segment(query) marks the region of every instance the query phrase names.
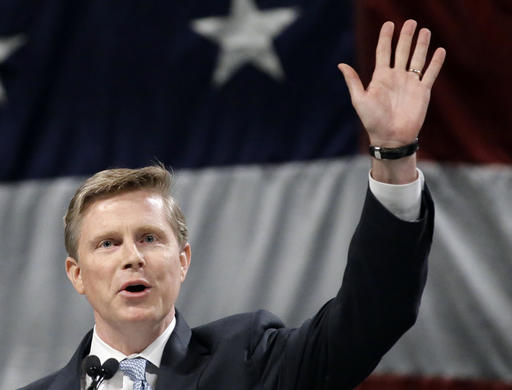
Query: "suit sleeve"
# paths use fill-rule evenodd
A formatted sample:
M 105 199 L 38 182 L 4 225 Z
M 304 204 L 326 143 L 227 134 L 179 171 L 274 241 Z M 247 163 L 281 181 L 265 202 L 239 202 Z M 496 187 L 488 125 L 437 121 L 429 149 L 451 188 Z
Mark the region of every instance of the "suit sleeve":
M 422 208 L 420 218 L 417 222 L 405 222 L 395 217 L 376 200 L 372 193 L 368 191 L 360 220 L 350 244 L 348 259 L 341 287 L 336 297 L 327 302 L 314 317 L 296 329 L 268 329 L 260 340 L 260 349 L 265 351 L 265 362 L 262 372 L 264 387 L 283 389 L 352 389 L 371 373 L 382 357 L 391 347 L 415 322 L 427 273 L 427 259 L 433 235 L 434 207 L 428 190 L 425 186 L 422 196 Z

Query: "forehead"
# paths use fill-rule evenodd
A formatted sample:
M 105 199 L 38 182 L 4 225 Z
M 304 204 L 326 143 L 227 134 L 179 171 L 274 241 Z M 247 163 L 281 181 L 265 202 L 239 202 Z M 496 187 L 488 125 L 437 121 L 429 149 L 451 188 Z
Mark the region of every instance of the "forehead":
M 159 224 L 166 219 L 166 209 L 163 197 L 159 194 L 149 190 L 137 190 L 111 195 L 106 195 L 94 200 L 87 206 L 82 215 L 82 228 L 95 226 L 99 227 L 106 224 L 119 223 L 132 223 L 135 221 L 145 222 L 152 221 Z

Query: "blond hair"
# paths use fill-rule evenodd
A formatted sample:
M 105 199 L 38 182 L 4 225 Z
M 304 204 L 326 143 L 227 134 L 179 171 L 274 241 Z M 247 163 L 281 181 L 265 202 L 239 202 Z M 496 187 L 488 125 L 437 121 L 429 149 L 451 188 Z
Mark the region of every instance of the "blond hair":
M 139 190 L 151 190 L 163 197 L 168 219 L 180 247 L 183 248 L 188 241 L 188 231 L 183 213 L 170 193 L 172 178 L 171 174 L 162 164 L 137 169 L 110 169 L 101 171 L 88 178 L 77 190 L 71 200 L 64 218 L 65 232 L 65 246 L 69 256 L 78 260 L 78 242 L 80 231 L 80 223 L 84 213 L 88 206 L 100 198 L 111 196 L 122 193 Z

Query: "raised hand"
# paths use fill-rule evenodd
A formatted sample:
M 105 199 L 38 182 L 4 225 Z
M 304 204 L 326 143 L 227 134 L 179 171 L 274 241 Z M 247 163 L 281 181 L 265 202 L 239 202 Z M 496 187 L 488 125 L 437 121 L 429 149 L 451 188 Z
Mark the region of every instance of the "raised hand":
M 353 104 L 369 136 L 372 145 L 387 147 L 396 147 L 410 144 L 418 135 L 424 121 L 430 97 L 430 92 L 444 61 L 446 53 L 444 49 L 439 48 L 435 51 L 428 67 L 424 69 L 431 33 L 426 27 L 420 30 L 410 65 L 407 64 L 411 50 L 411 44 L 416 28 L 417 23 L 413 20 L 407 20 L 402 27 L 395 53 L 395 64 L 391 67 L 391 49 L 394 24 L 389 22 L 384 23 L 381 29 L 376 51 L 376 64 L 372 79 L 366 91 L 359 77 L 353 68 L 346 64 L 342 64 L 338 66 L 342 72 L 347 83 Z M 414 69 L 420 72 L 413 72 L 408 69 Z
M 428 67 L 424 69 L 431 35 L 429 29 L 423 28 L 419 31 L 417 42 L 409 66 L 408 61 L 411 50 L 411 45 L 417 24 L 415 20 L 407 20 L 403 25 L 396 48 L 394 65 L 391 67 L 392 40 L 394 25 L 391 21 L 384 23 L 381 29 L 376 50 L 376 64 L 370 84 L 365 89 L 356 71 L 346 63 L 338 65 L 346 81 L 353 105 L 368 133 L 371 145 L 389 148 L 394 148 L 410 144 L 416 139 L 423 124 L 429 103 L 431 89 L 442 67 L 446 54 L 444 48 L 438 48 L 434 53 Z M 414 155 L 397 160 L 372 160 L 372 176 L 380 181 L 396 184 L 408 183 L 416 178 L 416 159 Z

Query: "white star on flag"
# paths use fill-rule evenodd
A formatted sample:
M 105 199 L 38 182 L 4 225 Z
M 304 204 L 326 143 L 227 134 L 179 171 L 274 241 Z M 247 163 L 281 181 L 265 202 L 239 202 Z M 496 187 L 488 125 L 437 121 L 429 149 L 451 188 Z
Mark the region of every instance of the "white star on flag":
M 207 17 L 192 21 L 192 29 L 198 33 L 218 43 L 220 47 L 220 52 L 213 76 L 213 81 L 218 87 L 227 82 L 243 65 L 250 63 L 277 80 L 282 80 L 285 76 L 278 56 L 275 51 L 272 40 L 299 17 L 299 12 L 296 7 L 285 7 L 262 11 L 258 9 L 252 0 L 232 0 L 230 15 L 223 17 Z
M 0 64 L 4 62 L 12 53 L 25 43 L 25 39 L 22 34 L 10 37 L 0 37 Z M 6 94 L 2 82 L 0 78 L 0 105 L 6 100 Z

